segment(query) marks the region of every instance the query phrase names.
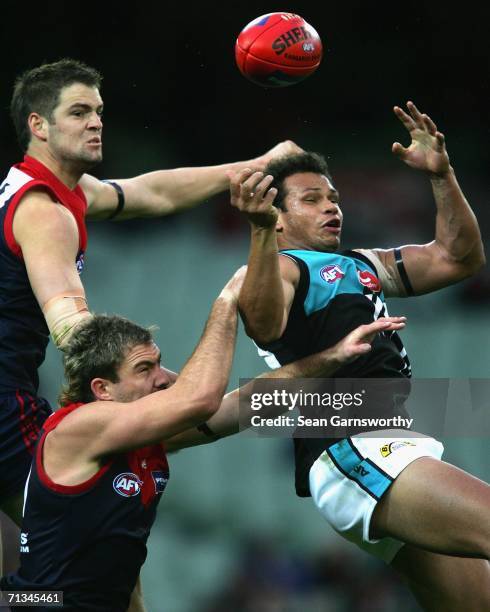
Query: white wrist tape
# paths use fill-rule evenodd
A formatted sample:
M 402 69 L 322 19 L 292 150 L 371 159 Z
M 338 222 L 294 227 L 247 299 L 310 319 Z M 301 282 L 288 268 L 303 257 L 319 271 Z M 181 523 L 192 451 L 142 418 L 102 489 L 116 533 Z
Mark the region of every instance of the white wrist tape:
M 45 303 L 42 310 L 52 338 L 56 346 L 62 350 L 66 347 L 68 341 L 76 326 L 84 319 L 92 314 L 88 310 L 86 298 L 78 292 L 67 292 L 64 294 L 60 294 L 52 298 Z

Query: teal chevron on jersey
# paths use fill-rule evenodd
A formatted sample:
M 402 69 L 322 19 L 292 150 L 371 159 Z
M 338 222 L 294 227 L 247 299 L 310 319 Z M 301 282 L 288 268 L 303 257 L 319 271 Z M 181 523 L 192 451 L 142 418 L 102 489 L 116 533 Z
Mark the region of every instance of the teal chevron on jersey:
M 301 250 L 287 250 L 280 252 L 285 255 L 292 255 L 300 258 L 307 264 L 310 276 L 310 282 L 308 292 L 304 304 L 304 309 L 307 316 L 326 307 L 336 296 L 343 294 L 364 294 L 364 286 L 359 279 L 359 272 L 372 273 L 372 268 L 363 261 L 350 258 L 337 253 L 331 253 Z M 384 301 L 383 293 L 379 290 L 378 294 L 381 300 Z

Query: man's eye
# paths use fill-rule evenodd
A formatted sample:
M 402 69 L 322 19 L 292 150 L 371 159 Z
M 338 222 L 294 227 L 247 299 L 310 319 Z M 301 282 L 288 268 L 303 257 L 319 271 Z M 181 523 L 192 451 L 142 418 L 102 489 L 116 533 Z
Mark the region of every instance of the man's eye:
M 72 111 L 72 115 L 79 117 L 83 115 L 82 111 Z

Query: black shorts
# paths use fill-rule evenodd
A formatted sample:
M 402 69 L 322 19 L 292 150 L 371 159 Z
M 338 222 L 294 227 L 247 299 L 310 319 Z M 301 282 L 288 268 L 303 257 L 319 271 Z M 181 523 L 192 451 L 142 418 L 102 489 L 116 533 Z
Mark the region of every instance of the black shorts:
M 47 400 L 33 396 L 28 393 L 19 390 L 14 392 L 0 394 L 0 503 L 22 491 L 29 471 L 35 446 L 41 427 L 52 411 Z

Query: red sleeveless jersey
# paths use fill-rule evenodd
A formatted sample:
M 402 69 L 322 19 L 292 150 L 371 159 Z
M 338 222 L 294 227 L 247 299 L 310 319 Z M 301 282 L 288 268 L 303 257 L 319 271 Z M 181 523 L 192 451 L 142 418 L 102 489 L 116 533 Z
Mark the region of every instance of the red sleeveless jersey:
M 45 166 L 37 160 L 29 156 L 25 156 L 24 161 L 12 167 L 7 176 L 0 186 L 0 392 L 11 392 L 18 389 L 35 394 L 38 386 L 38 376 L 37 371 L 44 359 L 49 333 L 44 317 L 31 289 L 21 250 L 14 237 L 12 229 L 14 214 L 22 198 L 32 188 L 43 188 L 54 200 L 68 209 L 73 215 L 77 224 L 79 235 L 79 247 L 76 263 L 77 269 L 81 273 L 87 241 L 87 233 L 84 220 L 87 208 L 87 202 L 82 189 L 78 186 L 72 191 Z

